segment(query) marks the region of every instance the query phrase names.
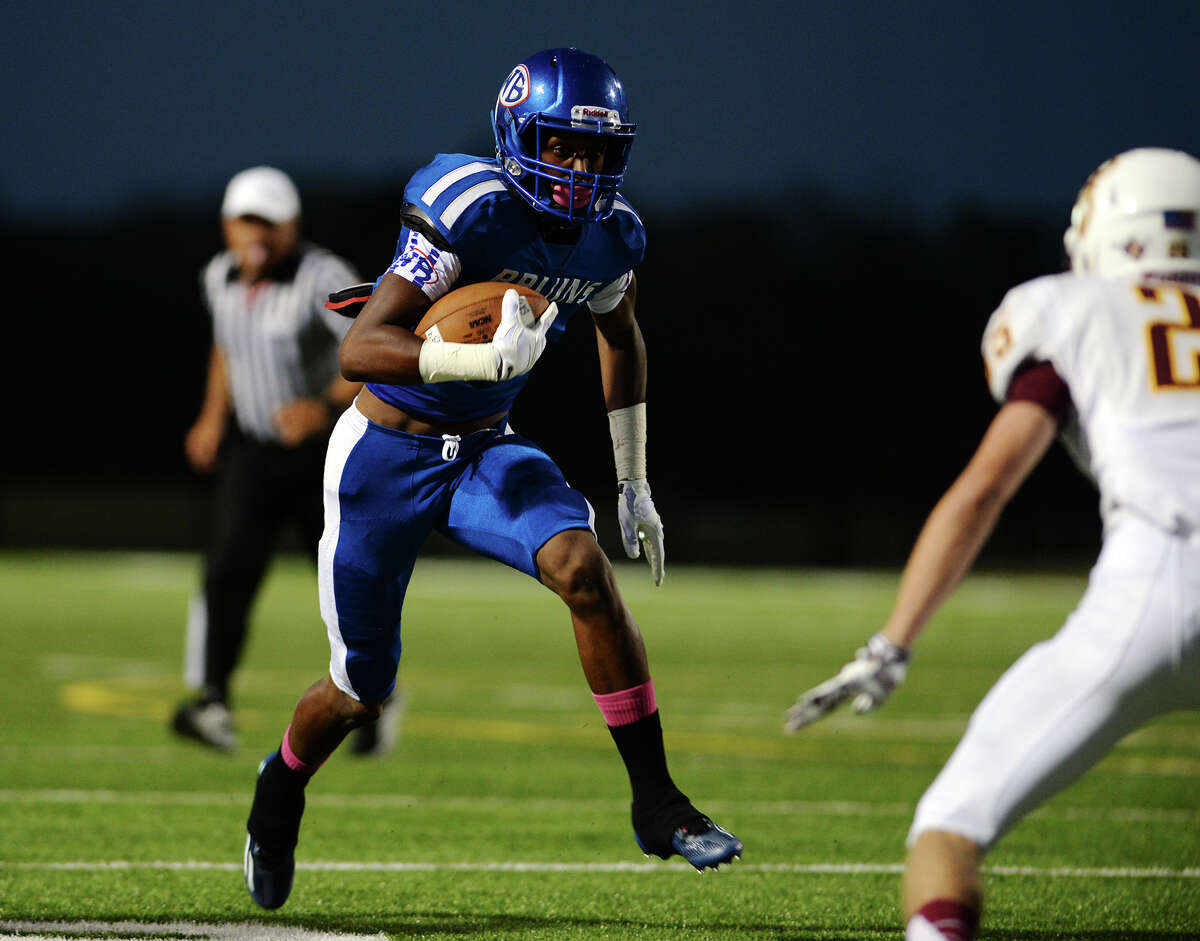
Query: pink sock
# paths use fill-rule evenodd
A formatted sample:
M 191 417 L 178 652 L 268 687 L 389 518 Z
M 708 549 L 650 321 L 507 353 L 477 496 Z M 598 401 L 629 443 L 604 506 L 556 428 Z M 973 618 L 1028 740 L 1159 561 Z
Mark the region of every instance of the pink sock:
M 926 939 L 942 941 L 974 941 L 979 922 L 979 913 L 969 908 L 959 901 L 947 899 L 936 899 L 927 903 L 914 913 L 907 926 L 906 939 L 910 941 L 922 941 Z
M 314 774 L 324 762 L 313 764 L 305 762 L 298 757 L 291 748 L 289 739 L 290 729 L 289 725 L 283 737 L 280 749 L 280 755 L 286 765 L 294 771 L 309 775 Z
M 606 694 L 592 694 L 607 724 L 612 728 L 631 724 L 653 714 L 657 708 L 653 680 L 628 689 Z

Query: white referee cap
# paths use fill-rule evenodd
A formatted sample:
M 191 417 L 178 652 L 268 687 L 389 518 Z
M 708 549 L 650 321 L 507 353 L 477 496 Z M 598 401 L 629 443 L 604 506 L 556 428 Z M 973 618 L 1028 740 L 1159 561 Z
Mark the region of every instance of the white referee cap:
M 279 224 L 297 217 L 300 212 L 300 200 L 297 190 L 290 178 L 280 170 L 267 166 L 257 166 L 239 172 L 229 182 L 226 188 L 221 212 L 223 217 L 232 218 L 249 215 L 258 216 L 274 224 Z

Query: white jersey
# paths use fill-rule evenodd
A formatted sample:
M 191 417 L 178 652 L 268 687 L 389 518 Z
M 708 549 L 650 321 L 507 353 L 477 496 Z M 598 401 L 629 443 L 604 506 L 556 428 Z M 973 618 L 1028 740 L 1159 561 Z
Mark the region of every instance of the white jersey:
M 997 401 L 1004 402 L 1012 379 L 1024 364 L 1047 360 L 1069 388 L 1075 413 L 1064 430 L 1064 444 L 1099 487 L 1104 520 L 1117 508 L 1131 509 L 1171 533 L 1200 532 L 1200 287 L 1170 281 L 1136 282 L 1130 280 L 1063 274 L 1037 278 L 1011 290 L 989 321 L 982 343 L 990 390 Z
M 1200 290 L 1170 281 L 1142 282 L 1067 274 L 1036 279 L 1011 290 L 988 324 L 982 346 L 992 395 L 1003 403 L 1022 364 L 1048 361 L 1069 389 L 1074 412 L 1063 430 L 1069 447 L 1073 433 L 1086 448 L 1073 454 L 1098 484 L 1105 523 L 1104 544 L 1079 604 L 1053 638 L 1033 646 L 1001 677 L 976 709 L 955 752 L 920 801 L 909 834 L 910 845 L 926 830 L 956 833 L 987 849 L 1036 806 L 1077 779 L 1123 737 L 1160 714 L 1200 707 Z

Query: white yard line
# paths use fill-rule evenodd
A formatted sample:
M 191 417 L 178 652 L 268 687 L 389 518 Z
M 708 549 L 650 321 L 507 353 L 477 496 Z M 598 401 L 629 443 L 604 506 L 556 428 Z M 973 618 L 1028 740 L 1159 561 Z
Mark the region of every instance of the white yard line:
M 166 923 L 83 921 L 14 921 L 0 920 L 0 938 L 19 938 L 24 941 L 78 941 L 81 936 L 100 935 L 112 941 L 124 938 L 143 939 L 170 937 L 194 937 L 208 941 L 321 941 L 388 941 L 385 935 L 342 934 L 305 929 L 294 926 L 274 926 L 257 924 L 176 922 Z
M 371 872 L 375 873 L 440 872 L 597 873 L 695 872 L 688 864 L 681 862 L 640 862 L 582 863 L 517 861 L 495 862 L 365 862 L 317 861 L 297 863 L 297 870 L 316 872 Z M 985 874 L 1042 878 L 1175 879 L 1200 879 L 1200 868 L 1132 867 L 1066 867 L 984 866 Z M 145 870 L 237 872 L 242 864 L 233 862 L 108 860 L 104 861 L 30 861 L 0 862 L 0 870 L 81 871 L 126 871 Z M 849 875 L 898 874 L 903 871 L 903 864 L 875 863 L 748 864 L 739 862 L 732 866 L 733 872 Z

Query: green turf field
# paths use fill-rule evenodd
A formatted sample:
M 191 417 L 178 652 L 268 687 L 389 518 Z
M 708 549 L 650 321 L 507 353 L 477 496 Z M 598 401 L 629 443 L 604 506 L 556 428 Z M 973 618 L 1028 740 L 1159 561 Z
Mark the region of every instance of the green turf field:
M 567 617 L 556 599 L 530 580 L 493 563 L 437 560 L 419 563 L 406 608 L 404 679 L 410 702 L 397 750 L 381 760 L 336 754 L 311 784 L 293 896 L 276 914 L 257 910 L 242 885 L 240 861 L 256 763 L 276 745 L 298 695 L 324 672 L 328 650 L 316 608 L 314 575 L 300 560 L 277 563 L 256 611 L 255 627 L 236 689 L 242 746 L 230 757 L 170 738 L 164 724 L 179 695 L 184 615 L 199 563 L 190 556 L 111 554 L 0 555 L 3 628 L 0 667 L 0 934 L 82 937 L 303 937 L 300 931 L 447 939 L 900 939 L 898 888 L 905 834 L 915 802 L 953 747 L 975 702 L 1006 666 L 1032 642 L 1053 632 L 1081 592 L 1086 577 L 976 576 L 963 586 L 923 639 L 906 686 L 874 717 L 835 716 L 789 739 L 780 733 L 782 713 L 799 691 L 831 674 L 884 618 L 895 575 L 672 568 L 657 591 L 641 566 L 620 565 L 620 583 L 646 637 L 675 779 L 698 805 L 745 840 L 743 861 L 700 877 L 685 866 L 644 859 L 631 838 L 624 771 L 581 676 Z M 1200 716 L 1175 714 L 1130 737 L 1086 778 L 1019 826 L 989 858 L 984 939 L 1200 939 Z M 247 924 L 283 927 L 275 933 L 222 927 Z

